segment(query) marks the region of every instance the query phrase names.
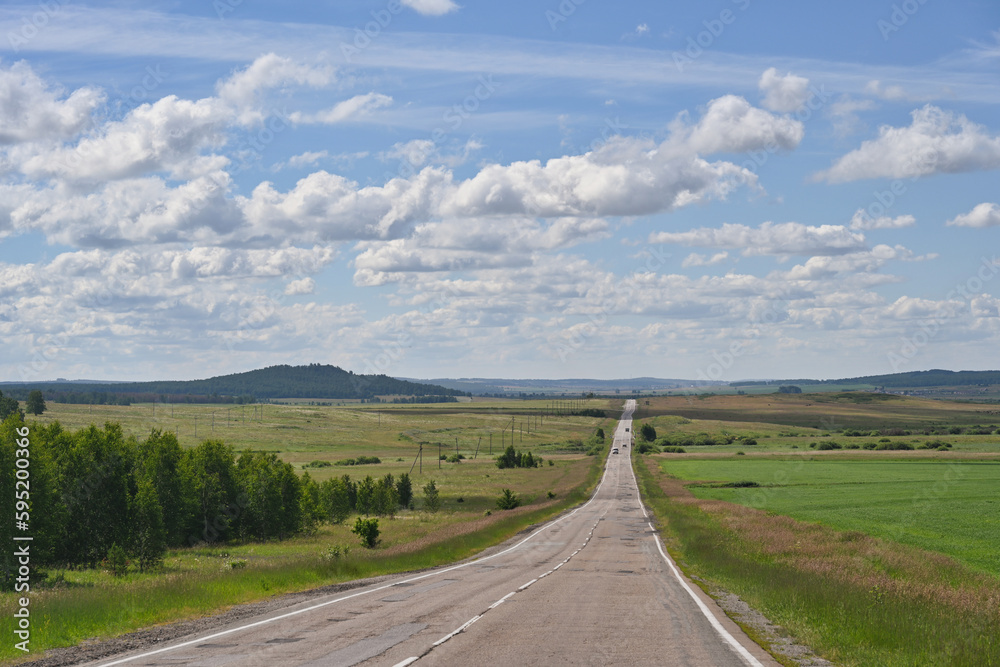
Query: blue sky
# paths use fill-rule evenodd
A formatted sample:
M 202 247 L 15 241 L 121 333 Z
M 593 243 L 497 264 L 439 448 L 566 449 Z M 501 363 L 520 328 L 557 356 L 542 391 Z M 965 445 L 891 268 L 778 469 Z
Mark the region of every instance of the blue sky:
M 280 363 L 331 363 L 356 371 L 415 377 L 681 377 L 695 379 L 840 377 L 934 368 L 996 369 L 1000 326 L 1000 80 L 1000 4 L 987 0 L 811 3 L 745 0 L 685 3 L 580 1 L 463 3 L 445 0 L 256 3 L 246 0 L 67 3 L 0 5 L 0 380 L 200 378 Z

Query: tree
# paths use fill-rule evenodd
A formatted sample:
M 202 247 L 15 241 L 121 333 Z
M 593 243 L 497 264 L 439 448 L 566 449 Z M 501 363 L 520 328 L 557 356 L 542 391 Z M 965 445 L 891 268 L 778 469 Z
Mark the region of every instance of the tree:
M 520 500 L 510 489 L 506 488 L 502 490 L 501 495 L 497 498 L 496 503 L 497 508 L 501 510 L 508 510 L 516 508 L 521 504 Z
M 311 477 L 307 471 L 301 478 L 300 509 L 302 531 L 310 535 L 314 535 L 319 524 L 324 518 L 325 513 L 321 501 L 320 487 Z
M 798 394 L 803 392 L 800 387 L 792 385 L 786 386 L 779 386 L 778 393 Z
M 647 442 L 654 442 L 656 439 L 656 433 L 655 429 L 651 424 L 647 423 L 643 423 L 640 429 L 640 437 Z
M 202 541 L 212 542 L 220 539 L 225 540 L 231 536 L 231 526 L 248 499 L 238 497 L 233 449 L 219 441 L 207 440 L 186 452 L 185 462 L 190 468 L 194 493 L 195 511 L 191 527 L 193 534 L 189 539 L 193 542 Z
M 358 512 L 367 516 L 373 513 L 375 501 L 376 484 L 371 475 L 367 475 L 363 480 L 357 484 L 356 507 Z
M 0 421 L 7 419 L 7 417 L 15 413 L 20 415 L 23 421 L 24 414 L 20 409 L 18 401 L 9 397 L 4 397 L 2 391 L 0 391 Z
M 349 475 L 342 478 L 335 478 L 327 480 L 320 485 L 320 492 L 321 504 L 326 515 L 332 523 L 339 524 L 346 520 L 353 510 L 348 489 L 350 482 Z
M 26 403 L 26 410 L 27 412 L 37 416 L 41 414 L 46 410 L 46 406 L 42 392 L 39 390 L 32 390 L 28 395 Z
M 163 514 L 152 480 L 144 479 L 139 482 L 137 493 L 132 501 L 132 551 L 138 562 L 141 571 L 146 571 L 160 564 L 166 551 L 166 533 Z
M 388 474 L 377 482 L 373 505 L 374 512 L 379 516 L 394 516 L 395 512 L 399 505 L 399 496 L 393 476 Z
M 604 428 L 597 428 L 594 435 L 594 436 L 602 441 L 604 441 L 606 437 L 605 433 L 603 429 Z
M 409 473 L 402 473 L 396 484 L 400 507 L 409 507 L 412 501 L 413 496 L 412 487 L 412 483 L 408 474 Z
M 440 502 L 439 491 L 434 480 L 430 480 L 428 484 L 423 487 L 424 499 L 424 507 L 429 512 L 437 512 L 440 507 Z

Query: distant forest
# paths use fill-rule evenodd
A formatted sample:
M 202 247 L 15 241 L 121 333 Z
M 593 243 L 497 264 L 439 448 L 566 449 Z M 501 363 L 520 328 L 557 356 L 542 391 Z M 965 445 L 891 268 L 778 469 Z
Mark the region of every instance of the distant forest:
M 278 398 L 370 399 L 379 396 L 456 397 L 467 393 L 439 386 L 394 379 L 385 375 L 360 375 L 331 365 L 311 364 L 307 366 L 278 365 L 257 370 L 200 380 L 109 383 L 50 382 L 26 384 L 4 384 L 0 386 L 6 395 L 23 401 L 32 389 L 42 389 L 46 399 L 55 402 L 94 404 L 127 404 L 131 402 L 153 402 L 243 403 Z
M 810 385 L 825 384 L 868 384 L 877 386 L 897 388 L 907 388 L 945 386 L 977 386 L 1000 385 L 1000 371 L 954 371 L 935 369 L 926 371 L 919 371 L 831 380 L 802 379 L 794 380 L 781 380 L 782 384 Z M 778 383 L 765 381 L 742 381 L 733 383 L 729 386 L 755 386 Z

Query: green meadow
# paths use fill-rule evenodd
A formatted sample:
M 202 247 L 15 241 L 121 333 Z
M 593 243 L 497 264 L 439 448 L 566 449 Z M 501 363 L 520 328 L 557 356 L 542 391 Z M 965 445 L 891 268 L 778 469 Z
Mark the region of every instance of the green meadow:
M 688 487 L 697 498 L 722 500 L 825 525 L 840 531 L 856 531 L 950 556 L 974 568 L 1000 576 L 1000 462 L 957 460 L 835 460 L 830 457 L 748 457 L 708 460 L 675 460 L 659 462 L 663 472 L 683 480 L 700 482 Z M 757 487 L 732 488 L 719 485 L 752 481 Z

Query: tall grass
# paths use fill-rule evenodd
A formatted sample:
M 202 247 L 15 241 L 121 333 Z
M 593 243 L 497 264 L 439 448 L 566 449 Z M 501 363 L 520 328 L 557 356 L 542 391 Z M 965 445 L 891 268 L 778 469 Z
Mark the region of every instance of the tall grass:
M 76 586 L 33 592 L 31 596 L 32 620 L 32 656 L 48 648 L 72 646 L 90 638 L 115 636 L 149 626 L 216 613 L 234 605 L 337 583 L 443 565 L 467 558 L 583 501 L 591 494 L 603 469 L 603 459 L 592 459 L 582 482 L 565 492 L 561 498 L 471 522 L 450 524 L 415 543 L 398 545 L 384 550 L 351 549 L 349 556 L 328 560 L 318 554 L 284 558 L 279 545 L 267 547 L 271 557 L 254 559 L 244 568 L 206 568 L 196 572 L 177 572 L 154 577 L 133 575 L 113 586 L 98 585 Z M 8 641 L 0 644 L 0 657 L 6 665 L 25 655 Z M 0 605 L 4 630 L 15 609 L 15 597 L 7 595 Z
M 837 533 L 747 509 L 716 501 L 698 501 L 686 495 L 675 480 L 657 479 L 639 456 L 636 466 L 643 497 L 662 525 L 668 549 L 686 571 L 735 594 L 826 657 L 843 665 L 993 667 L 1000 666 L 1000 610 L 996 579 L 969 572 L 959 564 L 941 559 L 936 563 L 938 572 L 927 575 L 918 563 L 898 556 L 897 545 L 850 533 Z M 771 520 L 774 536 L 787 535 L 788 528 L 801 528 L 799 539 L 781 549 L 768 549 L 769 535 L 760 524 Z M 809 539 L 830 541 L 830 547 L 819 561 Z M 859 550 L 852 543 L 863 542 L 861 553 L 869 567 L 858 567 Z M 752 520 L 758 524 L 744 532 L 744 523 Z M 952 572 L 939 571 L 950 565 Z

